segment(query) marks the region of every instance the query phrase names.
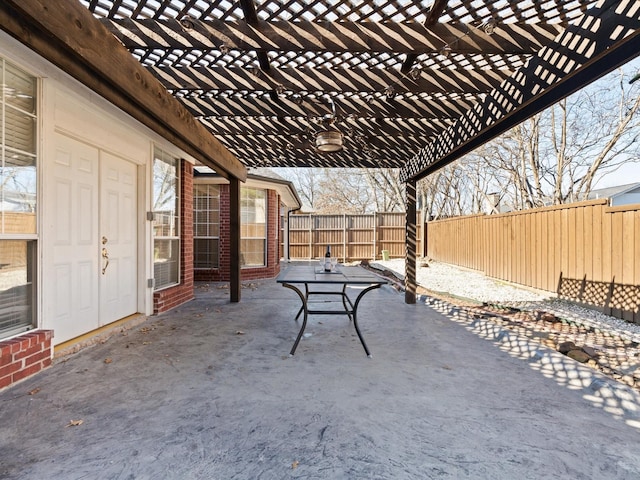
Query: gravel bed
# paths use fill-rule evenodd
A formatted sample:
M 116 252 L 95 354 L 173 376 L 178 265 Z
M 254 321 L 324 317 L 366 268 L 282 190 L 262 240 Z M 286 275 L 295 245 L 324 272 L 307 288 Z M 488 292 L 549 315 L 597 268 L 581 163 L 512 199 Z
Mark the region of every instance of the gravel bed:
M 430 291 L 487 303 L 512 307 L 527 311 L 545 311 L 579 324 L 606 329 L 634 342 L 640 342 L 640 325 L 630 323 L 572 303 L 556 297 L 555 293 L 515 286 L 486 276 L 478 272 L 439 262 L 429 261 L 427 266 L 419 259 L 416 274 L 418 285 Z M 393 259 L 386 261 L 377 261 L 370 265 L 375 268 L 378 266 L 393 272 L 403 280 L 405 272 L 405 259 Z

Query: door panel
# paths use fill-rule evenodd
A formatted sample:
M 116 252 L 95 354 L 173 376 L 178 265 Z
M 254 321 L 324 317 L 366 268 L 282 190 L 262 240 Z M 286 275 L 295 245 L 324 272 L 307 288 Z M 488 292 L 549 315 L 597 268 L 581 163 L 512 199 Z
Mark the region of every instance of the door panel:
M 136 197 L 137 173 L 135 165 L 121 158 L 101 152 L 101 174 L 100 227 L 101 249 L 106 249 L 107 258 L 103 257 L 100 278 L 100 324 L 106 324 L 137 312 L 137 291 L 136 287 L 137 271 L 137 218 Z
M 99 327 L 97 271 L 96 245 L 98 241 L 98 205 L 99 173 L 98 169 L 99 151 L 95 148 L 56 133 L 56 146 L 50 174 L 45 181 L 50 185 L 45 190 L 46 213 L 45 224 L 46 237 L 51 246 L 45 246 L 44 283 L 42 290 L 45 307 L 45 326 L 54 329 L 57 344 Z M 48 311 L 51 315 L 51 325 L 47 316 Z

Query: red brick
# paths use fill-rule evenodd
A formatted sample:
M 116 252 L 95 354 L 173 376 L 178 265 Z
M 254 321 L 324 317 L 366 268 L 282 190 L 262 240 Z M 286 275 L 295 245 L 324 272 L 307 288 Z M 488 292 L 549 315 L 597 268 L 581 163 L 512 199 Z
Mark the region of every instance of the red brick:
M 13 383 L 12 377 L 10 376 L 6 376 L 8 377 L 0 377 L 0 389 L 1 389 L 10 385 Z
M 15 339 L 11 341 L 11 351 L 12 353 L 16 353 L 20 351 L 21 349 L 21 341 L 17 339 Z
M 32 333 L 28 333 L 27 336 L 29 339 L 29 347 L 32 347 L 39 344 L 40 342 L 40 336 L 38 333 L 34 332 Z
M 36 363 L 15 373 L 13 376 L 13 381 L 16 382 L 25 378 L 38 372 L 42 369 L 42 363 Z
M 9 365 L 0 368 L 0 377 L 10 376 L 22 368 L 22 362 L 16 362 Z
M 26 358 L 25 359 L 25 366 L 28 366 L 34 363 L 51 357 L 51 352 L 49 351 L 42 351 Z
M 18 360 L 32 355 L 42 351 L 43 344 L 36 344 L 23 351 L 19 352 L 14 355 L 14 359 Z
M 14 360 L 13 355 L 9 354 L 5 354 L 1 356 L 0 357 L 0 367 L 2 367 L 9 364 L 14 362 Z
M 11 344 L 5 342 L 1 342 L 3 343 L 0 343 L 0 357 L 9 356 L 12 354 L 11 349 L 12 349 Z
M 52 365 L 52 359 L 50 355 L 49 358 L 43 360 L 42 363 L 43 367 L 48 367 Z

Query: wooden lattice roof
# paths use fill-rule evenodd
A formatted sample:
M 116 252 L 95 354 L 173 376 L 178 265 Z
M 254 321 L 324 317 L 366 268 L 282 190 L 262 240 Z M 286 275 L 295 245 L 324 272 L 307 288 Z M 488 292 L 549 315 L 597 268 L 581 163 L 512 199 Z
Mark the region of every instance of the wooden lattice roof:
M 565 60 L 544 60 L 557 68 L 548 84 L 556 84 L 611 48 L 638 35 L 638 2 L 576 0 L 514 1 L 444 0 L 422 1 L 400 0 L 213 0 L 80 0 L 161 83 L 234 155 L 247 166 L 402 167 L 406 178 L 416 177 L 459 154 L 466 132 L 482 141 L 497 132 L 486 129 L 516 109 L 500 99 L 506 95 L 523 104 L 531 103 L 526 91 L 504 92 L 505 85 L 528 82 L 517 81 L 519 71 L 540 77 L 540 52 L 546 47 L 567 57 L 567 51 L 578 50 L 577 57 Z M 345 134 L 343 151 L 322 154 L 315 149 L 314 134 L 330 125 Z M 614 60 L 599 66 L 579 82 L 586 83 L 638 53 L 636 42 Z M 596 45 L 585 54 L 576 35 L 588 28 Z M 486 112 L 469 117 L 482 104 L 492 118 L 486 119 Z M 606 21 L 623 29 L 613 34 Z M 541 94 L 543 88 L 534 87 L 532 95 Z M 557 96 L 570 93 L 567 86 Z

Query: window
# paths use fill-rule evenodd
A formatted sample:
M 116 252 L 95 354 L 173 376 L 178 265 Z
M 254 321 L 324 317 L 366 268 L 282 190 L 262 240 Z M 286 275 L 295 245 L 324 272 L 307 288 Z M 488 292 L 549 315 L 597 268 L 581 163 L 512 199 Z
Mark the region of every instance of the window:
M 37 80 L 8 62 L 0 58 L 0 74 L 3 88 L 0 92 L 0 339 L 30 329 L 36 325 L 35 310 L 35 288 L 37 248 L 36 209 L 37 190 L 36 151 L 37 126 L 36 103 Z
M 180 240 L 179 235 L 180 228 L 179 220 L 179 160 L 172 157 L 157 147 L 154 152 L 153 175 L 153 224 L 154 246 L 154 278 L 156 290 L 178 284 L 179 278 Z
M 267 218 L 266 201 L 266 190 L 247 188 L 241 188 L 241 242 L 240 249 L 242 266 L 252 267 L 266 265 L 266 222 Z
M 219 267 L 219 245 L 220 223 L 220 187 L 217 185 L 203 184 L 196 184 L 194 187 L 194 212 L 193 216 L 194 228 L 194 269 L 210 269 Z

